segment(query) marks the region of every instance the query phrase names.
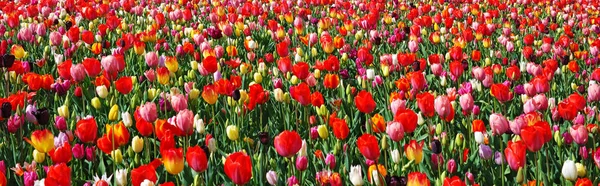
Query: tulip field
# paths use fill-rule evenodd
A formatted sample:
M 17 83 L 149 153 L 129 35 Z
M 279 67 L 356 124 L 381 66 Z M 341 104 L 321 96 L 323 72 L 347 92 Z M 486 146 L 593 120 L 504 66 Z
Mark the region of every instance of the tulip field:
M 220 186 L 251 185 L 380 186 L 543 185 L 585 186 L 600 185 L 600 2 L 593 0 L 172 0 L 18 0 L 0 2 L 0 186 L 155 186 L 163 185 Z

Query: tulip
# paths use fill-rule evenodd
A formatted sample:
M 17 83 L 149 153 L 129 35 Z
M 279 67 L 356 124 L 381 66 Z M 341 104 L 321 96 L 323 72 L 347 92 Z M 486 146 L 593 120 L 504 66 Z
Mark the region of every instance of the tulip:
M 191 134 L 193 131 L 193 115 L 192 111 L 191 111 L 187 109 L 179 111 L 176 117 L 176 124 L 179 129 L 185 134 Z
M 36 163 L 43 163 L 45 159 L 45 153 L 42 153 L 37 150 L 34 150 L 33 153 L 33 158 Z
M 296 169 L 300 170 L 298 171 L 303 171 L 307 169 L 308 167 L 308 158 L 305 156 L 299 156 L 296 160 Z
M 226 130 L 226 134 L 229 139 L 233 141 L 237 140 L 239 137 L 239 130 L 237 126 L 233 125 L 228 125 L 230 126 L 227 126 Z
M 331 166 L 330 167 L 330 169 L 334 169 L 336 164 L 336 160 L 334 155 L 332 154 L 328 154 L 325 159 L 326 166 L 327 165 Z
M 173 175 L 177 175 L 178 174 L 183 170 L 184 166 L 184 160 L 182 148 L 169 148 L 171 149 L 164 150 L 161 152 L 162 158 L 163 163 L 167 172 Z
M 454 116 L 454 110 L 447 96 L 443 95 L 441 95 L 436 98 L 434 102 L 434 106 L 435 110 L 440 117 L 447 121 L 449 121 L 448 119 Z
M 277 185 L 277 173 L 274 171 L 271 170 L 267 172 L 266 176 L 267 182 L 271 185 Z
M 98 110 L 99 109 L 101 108 L 101 103 L 99 98 L 98 97 L 94 97 L 93 99 L 92 97 L 91 103 L 92 107 L 93 107 Z
M 114 121 L 118 119 L 119 109 L 118 104 L 117 106 L 116 104 L 112 106 L 109 112 L 108 116 L 108 120 L 110 121 Z
M 586 127 L 580 124 L 578 124 L 572 126 L 569 131 L 570 131 L 571 136 L 576 143 L 580 145 L 584 145 L 587 143 L 588 137 L 588 131 Z
M 143 150 L 144 144 L 144 140 L 141 138 L 137 136 L 134 136 L 131 143 L 132 150 L 137 153 L 139 153 Z
M 586 176 L 586 172 L 585 167 L 584 165 L 580 163 L 576 163 L 577 175 L 580 177 L 584 177 Z
M 139 112 L 141 117 L 148 122 L 152 122 L 156 121 L 157 117 L 157 112 L 156 105 L 152 102 L 147 102 L 139 108 Z
M 187 100 L 187 98 L 182 94 L 171 95 L 171 100 L 170 100 L 172 108 L 177 112 L 179 112 L 185 109 L 187 109 L 188 105 Z
M 492 131 L 493 134 L 497 135 L 501 135 L 505 133 L 509 128 L 508 124 L 508 120 L 503 116 L 500 114 L 495 113 L 491 114 L 489 118 L 490 124 Z
M 193 146 L 188 149 L 186 155 L 186 160 L 187 162 L 189 167 L 193 170 L 198 173 L 205 171 L 208 167 L 207 155 L 206 154 L 204 150 L 198 146 Z
M 576 163 L 571 160 L 566 160 L 563 165 L 561 173 L 564 178 L 570 181 L 575 181 L 577 178 L 578 177 L 577 172 L 577 168 L 575 164 Z
M 317 128 L 318 136 L 322 138 L 322 139 L 326 139 L 328 137 L 329 133 L 328 129 L 326 125 L 319 125 Z
M 376 104 L 372 97 L 371 93 L 364 90 L 360 91 L 354 100 L 356 106 L 358 110 L 364 113 L 370 113 L 376 108 Z
M 31 140 L 25 137 L 25 141 L 32 145 L 38 152 L 43 154 L 48 152 L 54 148 L 54 137 L 50 130 L 47 129 L 43 130 L 38 130 L 34 131 L 31 135 Z
M 130 127 L 132 126 L 132 122 L 131 115 L 130 116 L 129 112 L 123 112 L 122 111 L 121 116 L 122 121 L 126 127 Z
M 81 144 L 75 144 L 72 149 L 73 157 L 75 157 L 77 159 L 81 159 L 85 157 L 85 153 L 84 146 Z
M 362 175 L 362 169 L 360 165 L 355 165 L 357 166 L 352 166 L 350 171 L 349 176 L 351 183 L 355 186 L 360 186 L 364 185 L 364 181 Z
M 358 138 L 357 142 L 356 142 L 360 152 L 364 156 L 368 159 L 371 160 L 376 160 L 379 158 L 380 152 L 378 143 L 377 139 L 373 136 L 369 134 L 364 134 Z
M 224 171 L 229 178 L 233 181 L 233 183 L 242 185 L 246 183 L 251 179 L 252 175 L 252 163 L 250 157 L 243 152 L 237 152 L 229 155 L 225 160 L 224 167 Z
M 389 123 L 386 128 L 386 132 L 390 138 L 391 139 L 394 141 L 398 142 L 399 141 L 403 138 L 404 134 L 404 129 L 402 125 L 398 122 L 392 121 L 394 122 Z
M 107 97 L 109 93 L 108 94 L 108 90 L 106 86 L 104 85 L 100 85 L 102 86 L 97 86 L 96 88 L 96 92 L 99 97 L 104 99 L 105 98 Z
M 290 157 L 298 153 L 302 146 L 302 140 L 298 133 L 294 131 L 290 131 L 286 130 L 284 131 L 274 138 L 274 146 L 279 155 L 283 156 L 284 157 Z
M 492 149 L 488 146 L 484 144 L 480 144 L 479 147 L 479 156 L 484 159 L 487 160 L 491 158 L 492 158 L 493 153 Z
M 398 150 L 399 149 L 395 149 L 391 151 L 390 154 L 391 157 L 393 162 L 397 164 L 400 163 L 400 158 L 401 160 L 400 154 Z
M 114 174 L 117 186 L 126 186 L 128 182 L 128 177 L 127 175 L 128 173 L 126 169 L 118 169 L 120 170 L 116 170 L 115 174 Z
M 407 179 L 407 186 L 417 186 L 430 185 L 430 182 L 426 174 L 419 172 L 412 172 L 408 174 Z
M 123 157 L 122 153 L 120 149 L 115 149 L 117 150 L 114 150 L 110 153 L 111 155 L 112 160 L 116 163 L 119 164 L 123 161 Z
M 423 142 L 421 142 L 417 143 L 415 140 L 411 140 L 408 144 L 406 144 L 404 148 L 405 154 L 408 159 L 412 161 L 414 161 L 415 164 L 419 164 L 423 159 Z
M 523 141 L 518 141 L 514 142 L 509 140 L 507 148 L 504 151 L 505 156 L 508 163 L 512 170 L 517 170 L 525 165 L 526 161 L 526 147 Z M 501 158 L 495 162 L 498 164 L 503 162 L 503 158 L 500 156 L 503 154 L 497 153 L 496 159 Z

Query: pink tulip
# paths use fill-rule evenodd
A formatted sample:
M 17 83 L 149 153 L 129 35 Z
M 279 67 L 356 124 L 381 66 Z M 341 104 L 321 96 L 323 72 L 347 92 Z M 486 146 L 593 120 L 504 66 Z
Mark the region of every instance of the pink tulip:
M 171 95 L 171 105 L 173 109 L 177 112 L 179 112 L 185 109 L 187 109 L 188 105 L 187 102 L 187 98 L 182 94 Z
M 464 94 L 459 98 L 461 109 L 462 107 L 463 112 L 468 113 L 466 114 L 471 113 L 472 110 L 474 105 L 474 100 L 471 94 L 469 93 L 465 94 Z
M 435 110 L 440 117 L 444 118 L 449 115 L 453 110 L 450 101 L 446 95 L 441 95 L 437 97 L 434 102 L 434 106 Z
M 441 76 L 441 75 L 444 71 L 443 67 L 442 65 L 438 63 L 435 63 L 431 65 L 431 70 L 433 74 L 437 76 Z
M 588 133 L 587 129 L 584 125 L 578 124 L 573 126 L 572 126 L 569 131 L 570 134 L 575 142 L 580 145 L 584 145 L 587 143 L 588 137 Z
M 102 66 L 104 69 L 105 70 L 110 73 L 115 72 L 117 72 L 119 68 L 119 64 L 118 63 L 117 58 L 112 55 L 108 55 L 108 56 L 103 57 L 101 61 Z
M 526 124 L 526 123 L 525 119 L 523 115 L 519 115 L 521 116 L 518 116 L 511 121 L 509 121 L 509 125 L 510 129 L 514 134 L 519 135 L 521 131 L 521 130 Z
M 157 111 L 156 104 L 152 102 L 148 102 L 143 105 L 139 107 L 139 113 L 142 118 L 148 122 L 152 122 L 156 121 L 157 117 Z
M 218 59 L 222 57 L 224 55 L 225 51 L 223 47 L 219 45 L 220 46 L 216 46 L 214 50 L 215 52 L 215 57 Z
M 72 65 L 70 70 L 70 74 L 73 81 L 78 82 L 82 81 L 86 76 L 85 67 L 84 68 L 83 64 L 74 64 L 76 65 Z
M 485 73 L 483 69 L 479 67 L 475 67 L 472 69 L 472 73 L 475 78 L 476 79 L 480 81 L 483 81 L 485 78 Z
M 149 52 L 145 54 L 145 61 L 148 66 L 153 68 L 157 66 L 159 61 L 158 56 L 155 52 Z
M 190 134 L 193 130 L 193 126 L 194 121 L 193 120 L 194 116 L 193 112 L 187 109 L 183 110 L 182 110 L 177 114 L 176 119 L 176 124 L 179 129 L 185 134 Z
M 537 110 L 546 110 L 548 107 L 548 101 L 547 97 L 543 94 L 537 94 L 539 95 L 535 95 L 533 98 L 537 104 L 537 106 L 536 104 Z
M 395 115 L 396 114 L 398 110 L 402 108 L 402 109 L 406 108 L 406 101 L 401 99 L 397 99 L 393 101 L 392 102 L 390 106 L 392 111 L 392 113 Z
M 600 85 L 599 85 L 596 83 L 590 83 L 589 87 L 588 88 L 588 96 L 587 98 L 588 102 L 593 102 L 600 101 Z
M 411 40 L 410 42 L 409 40 L 408 47 L 412 54 L 413 53 L 417 51 L 419 47 L 417 42 L 413 40 Z
M 55 31 L 55 32 L 50 33 L 49 37 L 51 45 L 53 46 L 57 46 L 61 44 L 62 42 L 62 35 L 58 32 Z
M 525 104 L 523 106 L 523 113 L 528 113 L 536 111 L 537 109 L 536 105 L 537 105 L 536 101 L 534 99 L 531 99 L 527 100 Z
M 156 78 L 156 74 L 154 70 L 153 69 L 149 69 L 151 70 L 146 70 L 148 71 L 144 72 L 144 75 L 149 82 L 153 82 Z
M 308 161 L 307 157 L 303 156 L 299 156 L 296 160 L 296 169 L 300 170 L 298 171 L 303 171 L 307 169 L 308 167 Z
M 402 124 L 398 123 L 400 122 L 392 121 L 387 124 L 386 131 L 391 140 L 398 142 L 399 141 L 403 138 L 404 134 L 404 130 Z
M 489 120 L 492 131 L 493 134 L 500 135 L 505 133 L 508 129 L 509 128 L 507 119 L 502 115 L 500 114 L 494 113 L 490 115 Z
M 528 83 L 525 83 L 524 85 L 523 83 L 523 87 L 526 95 L 530 96 L 534 96 L 537 92 L 535 88 L 532 84 Z

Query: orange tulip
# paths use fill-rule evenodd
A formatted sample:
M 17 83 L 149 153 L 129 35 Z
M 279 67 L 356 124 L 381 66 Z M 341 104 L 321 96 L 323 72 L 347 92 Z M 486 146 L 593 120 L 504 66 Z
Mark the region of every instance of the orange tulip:
M 429 186 L 430 184 L 429 179 L 428 179 L 426 174 L 419 172 L 413 172 L 409 174 L 407 180 L 407 186 Z
M 107 134 L 110 140 L 114 139 L 115 144 L 118 146 L 120 146 L 128 144 L 129 139 L 130 135 L 127 128 L 126 127 L 122 122 L 117 123 L 119 124 L 112 125 L 108 124 L 106 127 Z M 114 134 L 114 138 L 113 136 Z
M 213 84 L 209 84 L 209 85 L 204 86 L 203 90 L 202 95 L 201 95 L 204 100 L 205 101 L 210 104 L 212 105 L 216 103 L 219 96 L 216 90 L 214 85 Z
M 411 140 L 409 143 L 404 146 L 405 155 L 409 160 L 414 161 L 415 164 L 419 164 L 423 159 L 423 141 L 419 142 L 418 142 L 415 140 Z

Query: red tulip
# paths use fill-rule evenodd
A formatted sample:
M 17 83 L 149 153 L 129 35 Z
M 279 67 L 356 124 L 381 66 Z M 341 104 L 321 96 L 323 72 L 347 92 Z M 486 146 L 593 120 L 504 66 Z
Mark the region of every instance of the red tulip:
M 295 66 L 292 67 L 292 71 L 295 76 L 299 79 L 303 80 L 307 78 L 310 74 L 309 69 L 310 71 L 310 68 L 308 64 L 304 62 L 299 62 L 293 65 Z
M 153 124 L 147 121 L 143 118 L 141 117 L 139 108 L 138 110 L 137 108 L 136 111 L 134 113 L 135 126 L 138 132 L 143 136 L 147 137 L 153 134 Z
M 574 93 L 567 97 L 566 101 L 568 101 L 570 105 L 571 104 L 578 110 L 580 111 L 584 109 L 586 105 L 586 101 L 584 97 L 577 93 Z
M 82 63 L 84 66 L 86 72 L 89 77 L 95 77 L 100 73 L 102 69 L 100 61 L 94 58 L 86 58 Z
M 512 91 L 511 93 L 509 87 L 503 84 L 499 83 L 500 84 L 493 84 L 491 87 L 491 95 L 495 97 L 499 102 L 503 103 L 509 101 L 513 98 Z
M 44 178 L 44 183 L 45 185 L 56 186 L 64 186 L 71 185 L 71 171 L 69 167 L 64 163 L 59 163 L 61 164 L 56 164 L 52 166 L 48 167 L 47 175 L 45 179 Z
M 94 143 L 97 137 L 97 133 L 98 127 L 95 118 L 91 117 L 90 117 L 79 120 L 76 125 L 75 134 L 80 140 L 81 142 L 86 143 Z
M 277 54 L 281 57 L 287 57 L 289 55 L 289 51 L 288 44 L 287 42 L 283 42 L 276 44 L 276 48 Z
M 434 106 L 435 98 L 432 94 L 428 92 L 424 92 L 424 93 L 417 94 L 417 104 L 423 115 L 424 116 L 429 117 L 433 117 L 435 114 L 435 108 Z
M 570 103 L 565 101 L 561 101 L 558 105 L 558 112 L 561 117 L 565 120 L 571 121 L 572 120 L 576 117 L 577 113 L 577 110 L 575 106 L 572 106 L 574 105 Z
M 253 110 L 254 107 L 258 104 L 262 104 L 266 103 L 269 99 L 269 93 L 265 91 L 261 85 L 259 84 L 254 84 L 249 87 L 249 93 L 248 95 L 249 99 L 246 104 L 246 106 L 249 110 Z
M 586 178 L 578 178 L 576 184 L 575 182 L 575 186 L 593 186 L 593 184 L 590 179 Z
M 274 138 L 274 146 L 279 155 L 283 156 L 284 157 L 289 157 L 293 156 L 299 151 L 302 146 L 302 139 L 298 133 L 294 131 L 290 131 L 286 130 L 282 132 L 279 135 Z
M 251 179 L 252 175 L 252 165 L 251 158 L 243 152 L 237 152 L 228 156 L 225 161 L 224 166 L 224 171 L 226 174 L 235 184 L 242 185 L 246 183 Z
M 123 76 L 125 77 L 122 77 L 115 82 L 115 86 L 116 90 L 120 92 L 122 94 L 127 94 L 131 92 L 133 88 L 132 80 L 131 77 L 127 76 Z
M 504 151 L 505 158 L 511 169 L 516 171 L 520 168 L 524 166 L 526 162 L 526 145 L 522 142 L 524 141 L 518 141 L 514 142 L 509 140 L 508 145 Z
M 408 79 L 410 79 L 410 82 L 413 90 L 420 91 L 424 89 L 427 84 L 427 80 L 426 80 L 424 75 L 420 72 L 411 72 L 407 74 Z
M 519 67 L 515 65 L 511 65 L 513 66 L 507 68 L 506 70 L 506 74 L 507 78 L 513 81 L 515 81 L 519 80 L 521 75 Z
M 410 133 L 414 131 L 416 129 L 418 117 L 416 113 L 412 110 L 401 108 L 396 112 L 396 114 L 394 117 L 394 121 L 401 123 L 403 128 L 405 132 Z
M 213 56 L 208 56 L 201 63 L 205 70 L 211 74 L 217 71 L 218 69 L 217 59 Z
M 337 139 L 342 140 L 346 139 L 349 133 L 349 128 L 346 122 L 346 120 L 338 118 L 334 115 L 337 113 L 335 113 L 330 116 L 329 123 L 332 128 L 334 135 Z
M 462 65 L 462 62 L 457 60 L 458 61 L 454 61 L 449 64 L 449 72 L 457 79 L 461 77 L 464 71 L 464 69 Z
M 112 142 L 108 135 L 104 135 L 96 141 L 97 146 L 100 150 L 106 154 L 110 154 L 116 147 L 117 145 Z
M 445 178 L 443 184 L 443 186 L 466 186 L 466 185 L 458 176 L 454 176 L 451 178 Z
M 71 146 L 68 142 L 63 142 L 65 143 L 61 146 L 53 149 L 48 152 L 50 153 L 48 153 L 51 158 L 53 163 L 56 164 L 63 163 L 67 163 L 71 161 L 73 155 L 72 151 Z
M 529 125 L 522 128 L 520 134 L 522 138 L 524 143 L 529 151 L 536 152 L 541 149 L 544 144 L 552 139 L 552 135 L 550 127 L 548 123 L 543 121 L 538 121 L 533 125 L 529 126 Z
M 70 60 L 66 60 L 60 64 L 57 65 L 57 71 L 59 75 L 62 79 L 67 79 L 65 80 L 71 79 L 70 70 L 72 65 L 72 61 Z
M 360 47 L 357 54 L 357 58 L 356 60 L 357 62 L 366 64 L 366 66 L 369 66 L 373 61 L 373 56 L 369 50 L 369 49 L 365 47 Z
M 187 149 L 186 158 L 187 163 L 190 168 L 196 172 L 200 173 L 206 170 L 208 165 L 207 158 L 206 154 L 204 150 L 198 146 L 194 146 Z
M 184 158 L 182 148 L 171 148 L 167 149 L 161 149 L 160 153 L 162 157 L 162 161 L 166 171 L 172 175 L 176 175 L 183 171 L 184 165 Z
M 357 141 L 357 146 L 362 155 L 366 158 L 370 160 L 374 160 L 374 161 L 378 159 L 380 155 L 380 150 L 378 144 L 378 140 L 373 136 L 369 134 L 364 134 L 358 138 Z
M 299 84 L 300 85 L 290 87 L 290 94 L 292 98 L 300 103 L 301 105 L 306 106 L 311 103 L 311 96 L 310 89 L 306 83 L 303 82 Z
M 371 93 L 364 90 L 358 93 L 358 94 L 354 99 L 354 101 L 356 106 L 359 111 L 367 114 L 373 112 L 373 111 L 376 107 L 376 104 L 372 97 Z
M 325 70 L 332 72 L 336 72 L 339 71 L 340 67 L 340 63 L 338 58 L 334 55 L 330 55 L 324 62 L 323 60 Z
M 94 41 L 94 35 L 91 31 L 85 30 L 81 33 L 81 38 L 86 44 L 91 45 Z
M 133 186 L 140 186 L 141 184 L 144 180 L 148 180 L 152 182 L 157 182 L 158 178 L 156 174 L 156 168 L 160 166 L 162 164 L 160 160 L 156 159 L 150 163 L 133 169 L 131 171 L 131 181 Z
M 291 61 L 289 57 L 283 57 L 279 59 L 278 58 L 277 63 L 278 69 L 284 74 L 285 74 L 290 70 L 292 69 Z
M 407 186 L 429 186 L 430 184 L 430 182 L 425 173 L 417 172 L 413 172 L 409 174 L 408 175 L 407 182 Z
M 312 93 L 311 98 L 311 102 L 313 106 L 318 107 L 319 107 L 324 104 L 324 100 L 323 96 L 320 92 L 316 91 L 317 92 Z

